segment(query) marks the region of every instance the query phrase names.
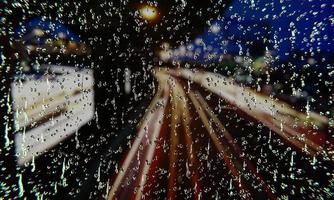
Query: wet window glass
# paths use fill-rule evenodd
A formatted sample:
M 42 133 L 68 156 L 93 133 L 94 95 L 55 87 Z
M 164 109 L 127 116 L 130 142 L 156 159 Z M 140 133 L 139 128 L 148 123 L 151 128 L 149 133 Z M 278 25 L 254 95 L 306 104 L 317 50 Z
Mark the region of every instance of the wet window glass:
M 0 154 L 0 199 L 138 199 L 334 199 L 334 120 L 333 86 L 334 76 L 334 2 L 326 0 L 302 0 L 298 1 L 282 0 L 220 0 L 214 1 L 174 0 L 146 1 L 132 0 L 110 1 L 101 0 L 69 1 L 36 0 L 32 1 L 12 1 L 2 0 L 0 4 L 0 58 L 1 88 L 0 103 L 1 113 Z

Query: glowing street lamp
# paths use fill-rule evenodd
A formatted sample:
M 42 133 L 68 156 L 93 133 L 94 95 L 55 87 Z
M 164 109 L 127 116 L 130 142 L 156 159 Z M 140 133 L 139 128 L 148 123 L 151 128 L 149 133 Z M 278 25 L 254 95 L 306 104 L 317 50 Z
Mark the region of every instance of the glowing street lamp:
M 149 21 L 153 21 L 153 20 L 157 19 L 158 15 L 158 9 L 156 7 L 148 5 L 146 5 L 142 6 L 139 10 L 139 12 L 142 18 Z

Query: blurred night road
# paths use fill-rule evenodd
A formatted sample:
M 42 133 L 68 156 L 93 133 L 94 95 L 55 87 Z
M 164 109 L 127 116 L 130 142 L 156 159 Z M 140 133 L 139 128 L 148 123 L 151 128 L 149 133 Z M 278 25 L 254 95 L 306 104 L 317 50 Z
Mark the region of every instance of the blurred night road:
M 247 89 L 234 84 L 232 80 L 217 74 L 182 69 L 176 70 L 163 68 L 157 70 L 156 75 L 160 86 L 138 129 L 138 134 L 118 169 L 112 183 L 109 199 L 128 199 L 139 198 L 160 199 L 166 197 L 170 199 L 190 199 L 229 198 L 233 199 L 241 197 L 248 199 L 276 199 L 280 196 L 289 195 L 292 191 L 301 198 L 306 194 L 316 196 L 327 195 L 328 191 L 320 189 L 330 187 L 330 176 L 326 175 L 326 171 L 333 168 L 333 163 L 329 158 L 332 153 L 333 144 L 325 145 L 328 119 L 318 116 L 314 113 L 306 115 L 292 110 L 289 106 Z M 268 104 L 274 103 L 272 114 L 267 114 L 263 103 Z M 296 119 L 303 120 L 310 119 L 309 124 L 297 120 L 293 123 L 288 120 Z M 277 119 L 281 124 L 274 124 Z M 321 167 L 316 164 L 321 162 Z

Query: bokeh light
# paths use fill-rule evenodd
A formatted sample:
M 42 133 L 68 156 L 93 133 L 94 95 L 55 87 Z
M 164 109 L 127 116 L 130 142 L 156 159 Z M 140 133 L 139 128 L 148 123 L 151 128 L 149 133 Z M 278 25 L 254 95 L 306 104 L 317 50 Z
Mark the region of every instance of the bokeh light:
M 158 15 L 158 9 L 156 7 L 148 5 L 146 5 L 142 6 L 139 10 L 139 12 L 142 18 L 149 21 L 153 21 L 153 20 L 157 19 Z

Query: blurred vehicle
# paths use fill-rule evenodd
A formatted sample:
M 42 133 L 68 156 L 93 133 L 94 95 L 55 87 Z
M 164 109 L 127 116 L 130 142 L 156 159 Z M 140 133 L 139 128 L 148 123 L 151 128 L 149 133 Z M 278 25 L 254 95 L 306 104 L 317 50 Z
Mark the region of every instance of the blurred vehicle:
M 89 49 L 85 44 L 81 42 L 79 37 L 72 32 L 65 26 L 57 22 L 46 21 L 36 18 L 27 23 L 16 30 L 16 41 L 15 46 L 21 55 L 18 69 L 11 86 L 12 90 L 14 117 L 16 155 L 18 156 L 18 163 L 22 165 L 38 156 L 42 154 L 73 134 L 77 132 L 79 128 L 91 120 L 94 114 L 94 81 L 93 70 L 84 67 L 84 63 L 78 63 L 74 66 L 69 65 L 55 64 L 51 62 L 43 63 L 43 56 L 48 57 L 55 54 L 58 62 L 66 63 L 70 56 L 89 55 Z

